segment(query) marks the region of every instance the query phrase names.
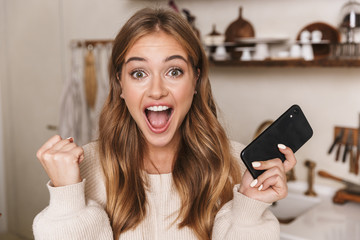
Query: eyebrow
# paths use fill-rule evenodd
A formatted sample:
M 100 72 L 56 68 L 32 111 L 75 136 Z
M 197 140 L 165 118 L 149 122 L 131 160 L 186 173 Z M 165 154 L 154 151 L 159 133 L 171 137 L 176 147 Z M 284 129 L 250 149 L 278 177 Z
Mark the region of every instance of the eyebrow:
M 126 64 L 132 61 L 147 61 L 143 58 L 139 57 L 132 57 L 128 59 L 125 63 Z
M 179 55 L 173 55 L 168 57 L 165 59 L 165 62 L 170 61 L 176 59 L 180 59 L 186 62 L 187 63 L 189 62 L 183 57 Z
M 173 55 L 168 57 L 163 61 L 166 62 L 176 59 L 180 59 L 187 63 L 189 62 L 185 59 L 185 58 L 180 55 Z M 128 59 L 125 63 L 126 64 L 132 61 L 146 61 L 146 59 L 145 58 L 137 57 L 132 57 Z

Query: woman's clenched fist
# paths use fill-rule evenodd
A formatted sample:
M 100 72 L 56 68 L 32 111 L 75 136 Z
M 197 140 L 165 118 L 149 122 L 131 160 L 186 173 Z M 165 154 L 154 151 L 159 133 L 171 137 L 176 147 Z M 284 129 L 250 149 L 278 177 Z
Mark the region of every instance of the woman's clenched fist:
M 84 159 L 84 152 L 82 148 L 78 146 L 74 143 L 72 138 L 63 139 L 58 135 L 56 135 L 51 138 L 39 149 L 37 153 L 37 157 L 41 163 L 50 179 L 53 186 L 57 187 L 69 185 L 81 182 L 79 163 Z

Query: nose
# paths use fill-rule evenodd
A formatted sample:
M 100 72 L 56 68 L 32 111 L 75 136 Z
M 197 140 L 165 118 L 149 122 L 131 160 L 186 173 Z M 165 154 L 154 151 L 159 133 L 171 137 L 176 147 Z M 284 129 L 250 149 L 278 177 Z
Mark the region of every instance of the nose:
M 148 92 L 149 97 L 150 97 L 154 99 L 159 99 L 167 95 L 168 93 L 168 91 L 165 83 L 163 78 L 161 76 L 157 75 L 155 75 L 151 80 L 150 86 Z

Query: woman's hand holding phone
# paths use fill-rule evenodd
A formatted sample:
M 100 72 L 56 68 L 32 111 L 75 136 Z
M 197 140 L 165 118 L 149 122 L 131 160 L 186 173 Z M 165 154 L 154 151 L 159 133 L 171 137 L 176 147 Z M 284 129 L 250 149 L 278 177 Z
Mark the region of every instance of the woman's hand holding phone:
M 82 181 L 80 174 L 79 164 L 84 158 L 84 152 L 82 148 L 78 146 L 74 143 L 72 138 L 63 139 L 58 135 L 56 135 L 51 138 L 39 149 L 37 153 L 37 157 L 41 163 L 50 179 L 54 187 L 64 186 L 78 183 Z
M 278 148 L 281 153 L 285 155 L 286 160 L 283 162 L 278 158 L 265 161 L 253 162 L 253 167 L 257 170 L 266 170 L 255 180 L 247 169 L 243 176 L 242 181 L 239 192 L 251 198 L 268 203 L 271 203 L 277 201 L 286 197 L 288 192 L 286 178 L 286 172 L 290 170 L 294 167 L 296 163 L 296 159 L 293 152 L 290 148 L 283 145 L 279 144 Z

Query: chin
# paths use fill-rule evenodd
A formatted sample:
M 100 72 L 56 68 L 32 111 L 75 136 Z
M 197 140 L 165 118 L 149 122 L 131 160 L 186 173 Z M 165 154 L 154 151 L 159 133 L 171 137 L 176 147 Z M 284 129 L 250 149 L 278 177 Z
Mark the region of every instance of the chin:
M 167 134 L 162 135 L 164 136 L 157 135 L 159 134 L 149 134 L 152 136 L 146 136 L 145 134 L 145 138 L 148 145 L 149 146 L 160 148 L 162 148 L 170 146 L 175 146 L 173 145 L 180 142 L 176 139 L 181 139 L 174 134 L 169 133 Z

